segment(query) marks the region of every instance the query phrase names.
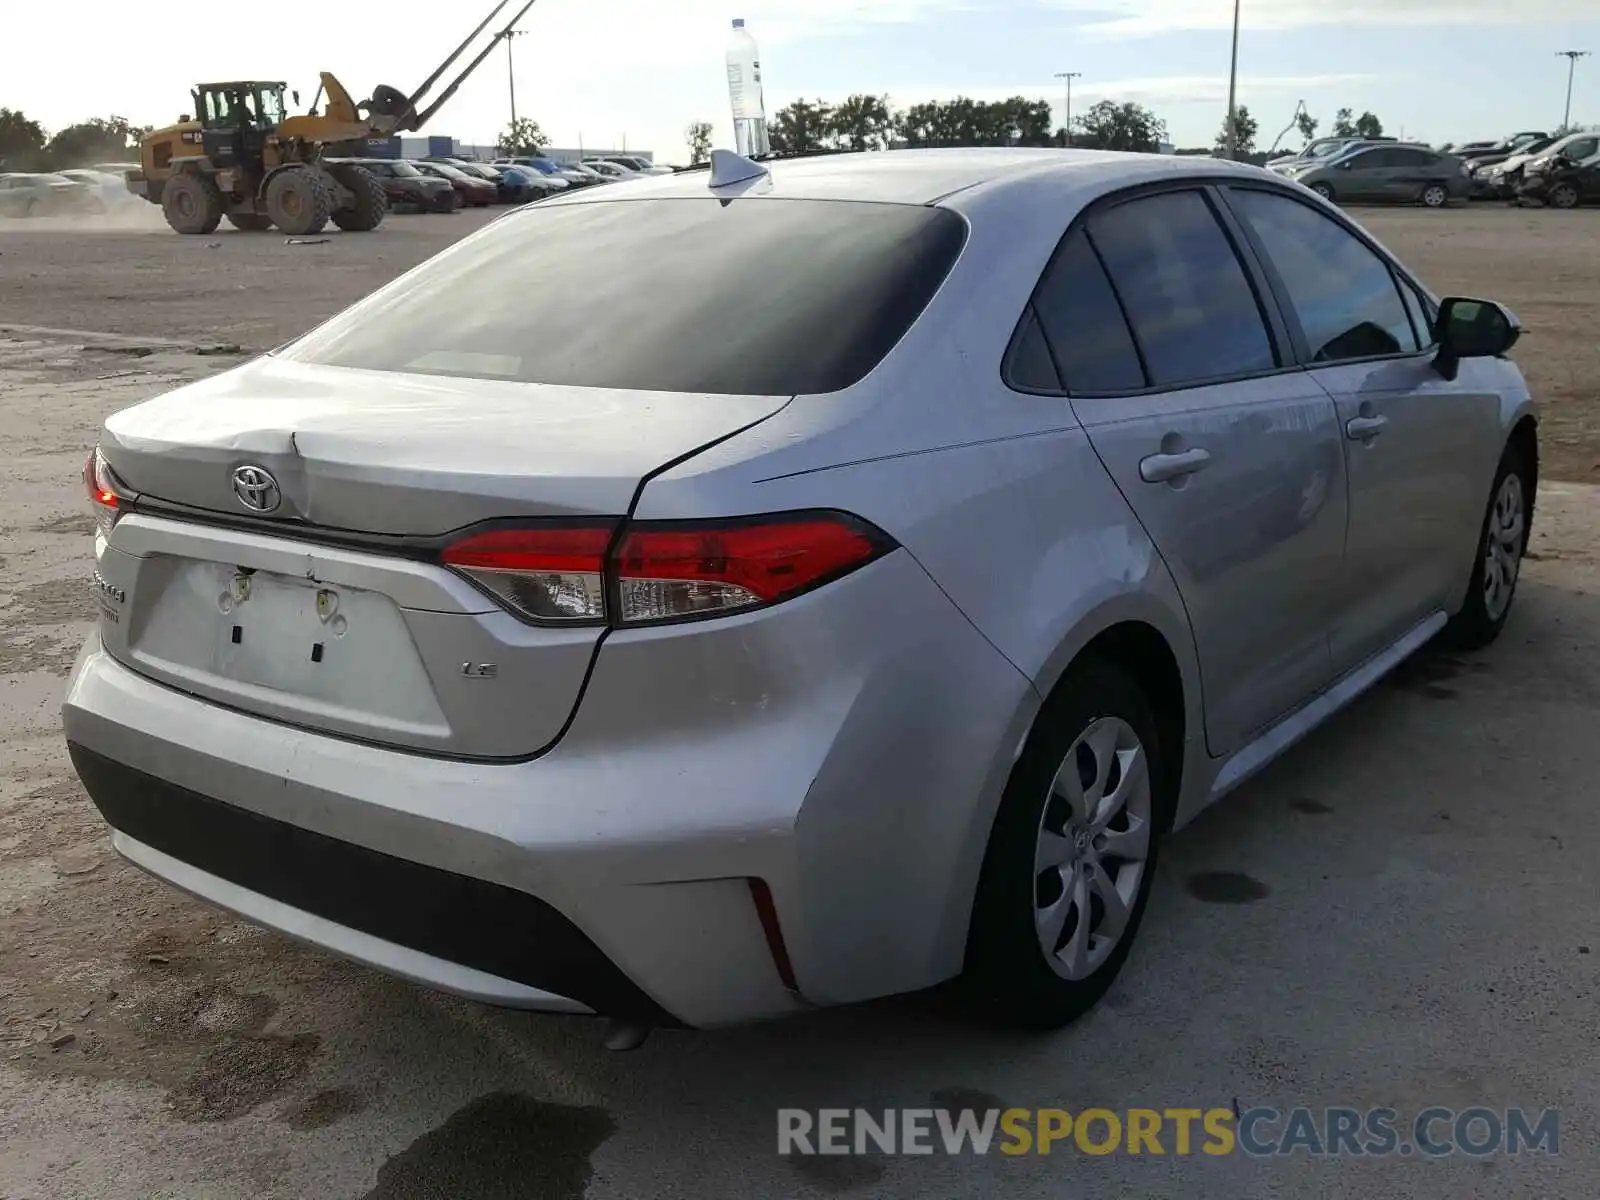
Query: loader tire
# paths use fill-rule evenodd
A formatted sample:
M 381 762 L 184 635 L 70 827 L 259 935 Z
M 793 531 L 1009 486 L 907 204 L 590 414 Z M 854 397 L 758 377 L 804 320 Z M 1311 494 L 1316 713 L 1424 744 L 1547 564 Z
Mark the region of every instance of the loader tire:
M 287 235 L 298 236 L 319 233 L 326 225 L 330 215 L 330 198 L 315 169 L 298 165 L 285 168 L 272 176 L 266 187 L 265 206 L 271 222 Z
M 362 232 L 374 230 L 381 224 L 388 211 L 388 197 L 381 182 L 369 172 L 352 164 L 341 164 L 328 169 L 342 187 L 353 195 L 351 206 L 335 209 L 332 214 L 332 221 L 342 230 L 350 232 Z
M 215 231 L 223 217 L 224 204 L 222 196 L 214 181 L 207 177 L 190 174 L 178 174 L 167 181 L 162 192 L 162 210 L 169 226 L 182 235 L 206 235 Z
M 270 230 L 272 223 L 270 218 L 266 215 L 254 213 L 229 213 L 226 219 L 237 230 L 241 232 L 262 232 Z

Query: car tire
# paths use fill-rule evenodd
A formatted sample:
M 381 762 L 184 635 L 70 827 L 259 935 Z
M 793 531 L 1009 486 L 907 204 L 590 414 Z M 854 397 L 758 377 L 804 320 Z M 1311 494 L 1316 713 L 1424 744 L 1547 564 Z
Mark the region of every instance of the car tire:
M 1435 209 L 1444 207 L 1448 204 L 1449 198 L 1448 190 L 1443 184 L 1435 182 L 1425 185 L 1422 189 L 1419 196 L 1420 203 L 1425 207 Z
M 1522 564 L 1530 536 L 1535 494 L 1533 477 L 1518 448 L 1509 444 L 1501 457 L 1476 545 L 1474 563 L 1463 605 L 1443 630 L 1443 639 L 1451 648 L 1467 651 L 1483 648 L 1498 638 L 1509 617 Z
M 1085 1014 L 1097 1004 L 1122 968 L 1138 930 L 1150 892 L 1162 829 L 1167 825 L 1169 772 L 1161 743 L 1151 707 L 1139 686 L 1122 670 L 1092 658 L 1073 665 L 1046 703 L 1007 782 L 985 854 L 971 919 L 962 984 L 968 1002 L 982 1014 L 1005 1025 L 1036 1030 L 1058 1029 Z
M 1576 207 L 1580 198 L 1578 189 L 1573 183 L 1562 182 L 1557 184 L 1551 188 L 1547 196 L 1547 204 L 1551 207 L 1559 209 L 1571 209 Z
M 1312 191 L 1331 203 L 1335 200 L 1333 189 L 1326 183 L 1318 182 L 1310 185 Z

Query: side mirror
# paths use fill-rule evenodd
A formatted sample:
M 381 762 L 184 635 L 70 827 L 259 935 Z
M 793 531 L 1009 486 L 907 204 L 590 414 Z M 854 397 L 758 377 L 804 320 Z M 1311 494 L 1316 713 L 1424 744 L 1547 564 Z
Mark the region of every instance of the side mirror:
M 1505 307 L 1496 302 L 1451 296 L 1442 301 L 1435 324 L 1435 336 L 1439 347 L 1434 365 L 1444 379 L 1453 380 L 1457 377 L 1460 361 L 1467 358 L 1498 357 L 1510 351 L 1520 338 L 1521 326 L 1515 316 Z
M 1351 164 L 1347 161 L 1345 162 L 1341 162 L 1334 164 L 1336 169 L 1341 170 L 1351 170 Z

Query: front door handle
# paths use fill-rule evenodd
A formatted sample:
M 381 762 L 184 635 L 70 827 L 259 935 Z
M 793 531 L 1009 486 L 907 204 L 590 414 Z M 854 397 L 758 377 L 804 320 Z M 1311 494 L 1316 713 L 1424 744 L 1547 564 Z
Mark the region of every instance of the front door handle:
M 1204 468 L 1212 459 L 1210 452 L 1202 448 L 1195 448 L 1186 451 L 1171 453 L 1161 453 L 1144 458 L 1139 464 L 1140 478 L 1149 483 L 1168 482 L 1186 477 Z
M 1346 425 L 1347 436 L 1353 440 L 1365 442 L 1374 438 L 1388 425 L 1388 418 L 1383 416 L 1358 416 L 1349 420 Z

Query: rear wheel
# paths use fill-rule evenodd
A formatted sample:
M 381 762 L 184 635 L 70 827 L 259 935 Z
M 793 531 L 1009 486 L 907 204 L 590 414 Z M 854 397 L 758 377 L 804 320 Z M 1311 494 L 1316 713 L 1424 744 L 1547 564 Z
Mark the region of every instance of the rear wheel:
M 1494 481 L 1477 548 L 1475 561 L 1464 604 L 1444 630 L 1444 640 L 1459 650 L 1474 650 L 1488 645 L 1499 636 L 1509 616 L 1530 532 L 1535 483 L 1516 446 L 1506 447 Z
M 271 229 L 272 223 L 269 217 L 263 214 L 251 213 L 228 213 L 226 219 L 235 229 L 244 232 L 263 232 Z
M 1322 182 L 1311 184 L 1311 190 L 1326 200 L 1332 202 L 1334 199 L 1334 192 L 1330 185 Z
M 1556 184 L 1550 190 L 1548 196 L 1548 204 L 1552 207 L 1560 209 L 1570 209 L 1576 207 L 1580 197 L 1576 185 L 1566 182 Z
M 1449 198 L 1447 189 L 1441 183 L 1430 183 L 1423 188 L 1420 195 L 1420 201 L 1425 207 L 1434 208 L 1440 208 L 1446 205 Z
M 331 204 L 317 172 L 310 168 L 297 165 L 281 170 L 270 179 L 266 187 L 265 205 L 270 221 L 286 234 L 297 236 L 320 232 L 329 220 Z
M 371 231 L 380 225 L 388 211 L 388 198 L 381 183 L 372 173 L 352 164 L 337 164 L 327 169 L 340 185 L 352 194 L 353 200 L 349 207 L 335 209 L 332 214 L 333 222 L 343 231 Z
M 1089 1011 L 1111 985 L 1129 953 L 1148 899 L 1166 810 L 1165 753 L 1152 712 L 1140 687 L 1121 670 L 1094 660 L 1076 664 L 1056 689 L 1026 743 L 1005 790 L 985 855 L 969 933 L 964 985 L 978 1008 L 1008 1024 L 1037 1029 L 1058 1028 Z
M 162 192 L 162 206 L 164 215 L 170 227 L 182 235 L 202 235 L 214 232 L 222 219 L 224 206 L 220 191 L 211 179 L 197 175 L 181 174 L 168 180 Z

